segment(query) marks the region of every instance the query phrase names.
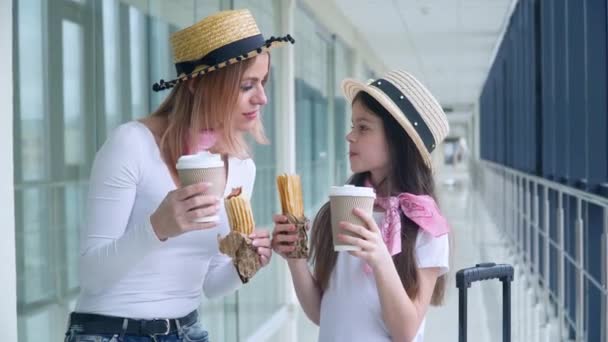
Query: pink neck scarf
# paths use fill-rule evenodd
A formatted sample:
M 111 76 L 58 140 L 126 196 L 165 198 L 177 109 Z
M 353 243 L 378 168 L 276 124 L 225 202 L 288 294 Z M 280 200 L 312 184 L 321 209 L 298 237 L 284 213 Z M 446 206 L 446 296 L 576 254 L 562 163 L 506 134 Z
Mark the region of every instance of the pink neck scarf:
M 408 193 L 401 193 L 400 195 L 388 197 L 376 197 L 375 204 L 386 211 L 384 219 L 379 227 L 384 241 L 391 255 L 395 255 L 401 252 L 402 248 L 401 229 L 401 222 L 399 210 L 422 229 L 434 237 L 438 237 L 447 233 L 451 230 L 446 220 L 442 215 L 436 203 L 433 198 L 427 195 L 415 195 Z M 364 185 L 368 187 L 373 187 L 370 181 L 366 180 Z
M 217 139 L 217 133 L 212 130 L 201 130 L 196 141 L 196 146 L 193 147 L 189 145 L 190 139 L 189 141 L 190 135 L 188 134 L 186 135 L 184 140 L 185 140 L 184 144 L 185 148 L 185 154 L 195 154 L 199 152 L 208 150 L 210 148 L 216 143 Z

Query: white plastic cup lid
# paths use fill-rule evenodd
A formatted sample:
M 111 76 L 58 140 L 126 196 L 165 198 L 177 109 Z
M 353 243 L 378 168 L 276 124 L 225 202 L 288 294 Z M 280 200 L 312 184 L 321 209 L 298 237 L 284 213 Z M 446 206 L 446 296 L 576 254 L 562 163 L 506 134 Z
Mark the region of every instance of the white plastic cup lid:
M 367 197 L 376 198 L 376 195 L 374 189 L 370 187 L 359 187 L 352 185 L 345 185 L 343 186 L 332 186 L 330 192 L 330 196 L 344 196 L 363 197 Z
M 188 169 L 209 168 L 224 167 L 224 163 L 222 159 L 220 154 L 213 154 L 206 151 L 203 151 L 196 154 L 190 155 L 185 155 L 180 157 L 176 165 L 176 169 Z

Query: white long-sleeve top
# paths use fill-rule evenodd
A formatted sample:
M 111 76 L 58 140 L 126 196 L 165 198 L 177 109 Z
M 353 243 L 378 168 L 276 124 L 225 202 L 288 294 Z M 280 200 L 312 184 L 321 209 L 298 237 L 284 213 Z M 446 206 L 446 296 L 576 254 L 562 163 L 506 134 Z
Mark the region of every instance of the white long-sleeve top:
M 168 193 L 176 187 L 153 136 L 147 127 L 139 122 L 133 121 L 117 127 L 96 155 L 91 173 L 85 221 L 81 228 L 80 269 L 81 290 L 75 311 L 141 319 L 182 317 L 199 307 L 202 292 L 208 298 L 223 296 L 235 291 L 242 283 L 230 258 L 219 253 L 217 236 L 227 234 L 230 230 L 222 200 L 219 225 L 213 229 L 189 232 L 162 242 L 156 236 L 150 223 L 150 217 Z M 235 187 L 242 187 L 245 195 L 250 198 L 255 178 L 255 165 L 251 159 L 241 160 L 229 157 L 226 195 Z

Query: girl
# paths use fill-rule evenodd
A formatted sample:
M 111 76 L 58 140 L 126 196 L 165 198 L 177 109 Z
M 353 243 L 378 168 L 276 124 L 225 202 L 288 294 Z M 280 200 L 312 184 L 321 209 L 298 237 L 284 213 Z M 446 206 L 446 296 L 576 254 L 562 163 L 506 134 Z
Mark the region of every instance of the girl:
M 174 88 L 158 109 L 147 118 L 123 124 L 115 130 L 97 154 L 91 173 L 86 219 L 81 235 L 81 292 L 66 335 L 66 341 L 208 341 L 207 332 L 199 325 L 197 309 L 203 293 L 206 297 L 221 297 L 238 289 L 242 282 L 230 258 L 219 253 L 217 236 L 227 234 L 229 230 L 222 199 L 203 194 L 210 185 L 203 183 L 180 187 L 175 163 L 181 155 L 194 153 L 202 149 L 221 154 L 226 166 L 226 194 L 234 187 L 242 187 L 247 196 L 251 196 L 255 175 L 255 165 L 249 157 L 243 136 L 249 132 L 259 142 L 265 142 L 259 111 L 267 102 L 264 85 L 268 77 L 270 58 L 267 52 L 271 47 L 294 41 L 291 37 L 263 39 L 249 10 L 220 12 L 174 34 L 171 39 L 178 77 L 172 81 L 155 83 L 154 91 Z M 263 265 L 268 264 L 271 254 L 268 232 L 256 231 L 251 235 Z M 219 215 L 219 223 L 194 223 L 195 218 Z
M 360 251 L 334 253 L 331 231 L 329 202 L 325 204 L 316 216 L 312 230 L 311 247 L 312 274 L 305 259 L 287 259 L 297 296 L 307 316 L 320 327 L 319 341 L 423 341 L 425 316 L 429 304 L 440 304 L 443 296 L 449 256 L 448 225 L 436 206 L 430 153 L 447 136 L 448 124 L 441 107 L 425 87 L 405 71 L 392 71 L 383 78 L 364 84 L 351 80 L 345 80 L 342 85 L 346 97 L 352 104 L 352 130 L 347 136 L 351 169 L 354 174 L 348 183 L 358 186 L 372 186 L 377 194 L 373 217 L 357 209 L 353 212 L 366 223 L 362 226 L 341 222 L 340 227 L 359 236 L 339 235 L 342 242 L 361 247 Z M 275 251 L 282 255 L 292 250 L 295 237 L 291 233 L 294 229 L 283 216 L 274 216 L 275 226 L 272 245 Z

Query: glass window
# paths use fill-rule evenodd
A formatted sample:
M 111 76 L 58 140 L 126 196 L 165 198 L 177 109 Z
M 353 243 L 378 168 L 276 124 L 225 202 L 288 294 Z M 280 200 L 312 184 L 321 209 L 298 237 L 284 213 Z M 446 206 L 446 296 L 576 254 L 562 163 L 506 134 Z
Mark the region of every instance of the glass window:
M 153 83 L 159 82 L 161 79 L 166 80 L 170 79 L 177 74 L 172 62 L 173 59 L 170 45 L 168 44 L 171 33 L 177 31 L 177 27 L 165 21 L 161 18 L 155 17 L 150 17 L 150 34 L 151 38 L 149 43 L 150 53 L 149 57 L 150 69 L 150 81 L 148 87 Z M 150 101 L 150 108 L 152 112 L 159 106 L 166 97 L 169 92 L 151 92 Z M 145 89 L 149 91 L 150 87 Z
M 85 206 L 88 187 L 86 182 L 81 182 L 75 182 L 66 186 L 61 195 L 64 199 L 63 212 L 63 220 L 58 220 L 57 229 L 57 234 L 64 239 L 62 243 L 65 247 L 62 252 L 65 253 L 65 258 L 66 262 L 58 265 L 61 274 L 65 275 L 63 282 L 63 290 L 67 293 L 75 293 L 78 289 L 79 285 L 78 278 L 79 252 L 79 234 L 80 224 L 84 220 Z
M 22 249 L 18 254 L 20 258 L 18 262 L 21 267 L 18 273 L 18 302 L 23 305 L 31 304 L 50 300 L 55 296 L 56 290 L 53 274 L 53 267 L 52 247 L 51 243 L 52 233 L 49 229 L 39 229 L 49 220 L 49 207 L 50 199 L 49 192 L 44 189 L 29 188 L 17 191 L 16 196 L 19 219 L 17 221 L 23 229 L 17 233 L 18 244 Z
M 62 55 L 63 61 L 63 87 L 64 147 L 65 162 L 66 166 L 77 166 L 83 164 L 85 159 L 85 148 L 86 144 L 82 144 L 85 132 L 83 116 L 83 101 L 84 97 L 83 86 L 84 71 L 83 58 L 83 31 L 81 26 L 76 23 L 70 21 L 64 20 L 62 24 L 62 32 L 63 36 L 62 43 L 63 51 Z
M 48 177 L 50 166 L 44 147 L 48 145 L 48 119 L 44 111 L 45 94 L 44 79 L 40 76 L 45 74 L 45 56 L 43 52 L 43 7 L 37 0 L 26 0 L 16 3 L 17 14 L 16 25 L 19 36 L 16 53 L 18 57 L 14 64 L 26 66 L 19 69 L 17 75 L 16 95 L 19 100 L 15 108 L 20 118 L 15 120 L 15 168 L 15 181 L 38 181 Z
M 145 14 L 133 7 L 129 7 L 129 16 L 130 62 L 131 94 L 131 114 L 133 118 L 145 116 L 149 114 L 148 101 L 147 97 L 150 92 L 150 83 L 148 80 L 148 63 L 147 59 L 149 52 L 147 49 L 146 24 Z
M 108 132 L 119 125 L 122 121 L 120 104 L 121 84 L 120 66 L 119 43 L 120 39 L 119 24 L 119 10 L 118 1 L 114 0 L 102 1 L 102 9 L 103 53 L 104 75 L 103 73 L 105 114 L 106 129 Z
M 331 111 L 328 104 L 328 99 L 330 95 L 329 74 L 334 71 L 329 69 L 330 63 L 329 57 L 330 43 L 318 29 L 318 25 L 310 15 L 302 9 L 298 7 L 295 18 L 295 28 L 299 43 L 295 45 L 296 53 L 296 162 L 297 171 L 302 177 L 305 207 L 309 216 L 314 214 L 316 209 L 325 201 L 330 183 L 329 157 L 328 142 L 331 137 L 328 129 Z
M 351 112 L 351 104 L 347 102 L 342 93 L 340 84 L 344 78 L 353 78 L 352 69 L 353 62 L 351 49 L 344 44 L 340 40 L 335 40 L 334 51 L 335 78 L 334 115 L 334 140 L 335 166 L 333 178 L 334 184 L 344 184 L 350 172 L 348 156 L 348 146 L 345 137 L 350 130 Z

